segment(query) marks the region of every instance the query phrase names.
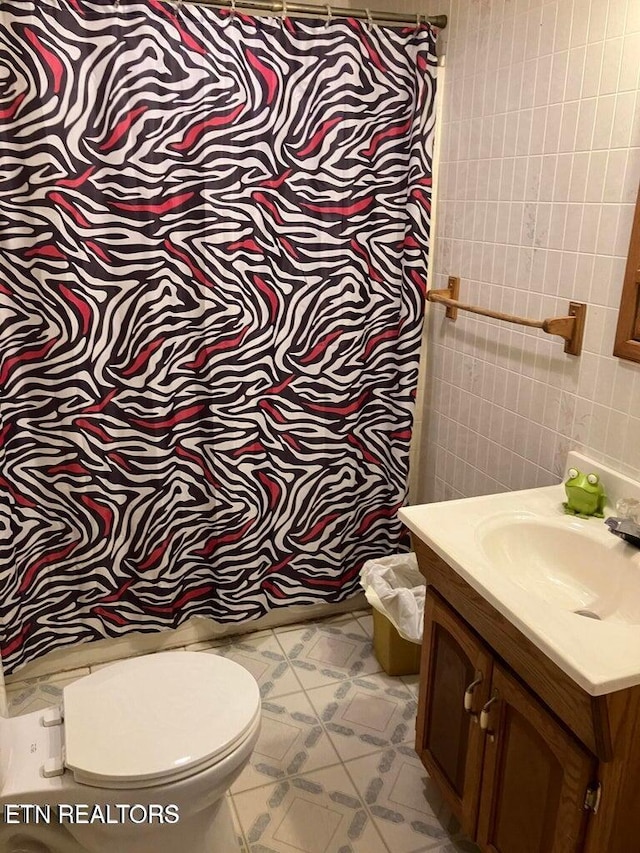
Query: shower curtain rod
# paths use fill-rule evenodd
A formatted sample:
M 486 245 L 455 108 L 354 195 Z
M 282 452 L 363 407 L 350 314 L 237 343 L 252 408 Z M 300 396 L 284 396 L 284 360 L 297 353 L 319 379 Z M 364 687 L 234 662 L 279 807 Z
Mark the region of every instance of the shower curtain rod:
M 253 9 L 275 13 L 282 13 L 285 18 L 288 13 L 314 14 L 323 17 L 349 17 L 374 21 L 381 21 L 414 24 L 427 23 L 439 29 L 444 29 L 447 25 L 447 15 L 441 15 L 429 16 L 418 13 L 413 16 L 403 13 L 388 11 L 375 11 L 367 9 L 353 9 L 346 7 L 339 7 L 326 4 L 319 5 L 308 3 L 289 3 L 283 0 L 224 0 L 193 0 L 195 5 L 223 8 L 240 9 Z M 192 0 L 184 0 L 184 2 L 192 2 Z

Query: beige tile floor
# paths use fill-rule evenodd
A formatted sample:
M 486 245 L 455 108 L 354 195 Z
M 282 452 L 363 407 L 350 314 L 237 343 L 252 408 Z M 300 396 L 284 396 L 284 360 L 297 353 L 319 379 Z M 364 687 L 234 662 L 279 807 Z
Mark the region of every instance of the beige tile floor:
M 259 683 L 263 704 L 262 731 L 249 764 L 228 795 L 243 853 L 412 853 L 475 853 L 476 847 L 457 833 L 456 823 L 442 801 L 413 749 L 418 676 L 394 678 L 387 676 L 376 661 L 371 645 L 372 619 L 365 610 L 320 621 L 291 625 L 216 642 L 195 644 L 186 648 L 232 658 L 250 670 Z M 39 679 L 15 682 L 8 687 L 9 712 L 15 716 L 57 703 L 64 685 L 88 673 L 90 669 L 78 669 Z

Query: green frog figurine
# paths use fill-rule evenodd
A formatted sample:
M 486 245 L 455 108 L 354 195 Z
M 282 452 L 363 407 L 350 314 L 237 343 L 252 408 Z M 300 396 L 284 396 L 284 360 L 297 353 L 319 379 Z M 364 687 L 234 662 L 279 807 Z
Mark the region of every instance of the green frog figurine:
M 584 474 L 575 468 L 570 468 L 568 472 L 568 478 L 564 485 L 567 497 L 567 501 L 563 503 L 564 512 L 582 517 L 594 516 L 600 518 L 604 517 L 604 508 L 606 496 L 598 475 L 594 473 Z

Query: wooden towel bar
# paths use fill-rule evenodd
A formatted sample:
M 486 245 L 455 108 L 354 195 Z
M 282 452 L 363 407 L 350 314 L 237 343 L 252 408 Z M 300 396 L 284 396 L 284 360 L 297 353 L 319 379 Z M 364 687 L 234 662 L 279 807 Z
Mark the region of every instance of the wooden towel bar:
M 568 316 L 535 320 L 517 315 L 508 314 L 461 302 L 458 300 L 460 279 L 453 276 L 448 278 L 448 285 L 446 289 L 431 290 L 427 291 L 427 301 L 446 305 L 446 316 L 454 321 L 457 317 L 457 311 L 462 310 L 504 321 L 520 325 L 542 329 L 545 333 L 562 337 L 565 341 L 564 352 L 578 356 L 581 352 L 586 314 L 586 303 L 570 302 Z

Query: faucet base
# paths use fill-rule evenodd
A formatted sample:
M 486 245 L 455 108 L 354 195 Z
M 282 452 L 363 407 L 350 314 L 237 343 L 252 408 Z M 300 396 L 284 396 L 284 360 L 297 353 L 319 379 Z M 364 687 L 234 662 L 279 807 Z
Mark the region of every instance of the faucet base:
M 629 519 L 610 517 L 605 522 L 610 531 L 634 546 L 640 548 L 640 526 Z

